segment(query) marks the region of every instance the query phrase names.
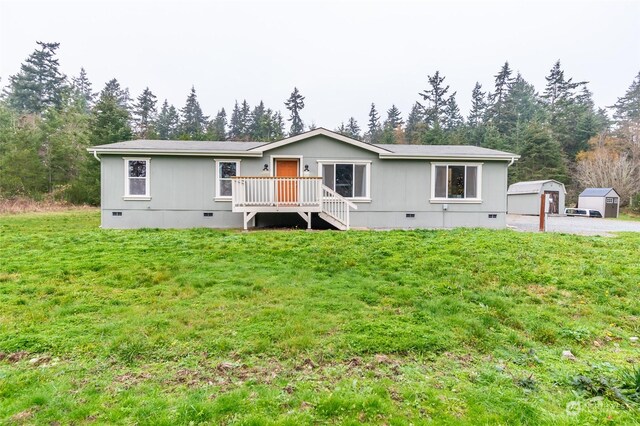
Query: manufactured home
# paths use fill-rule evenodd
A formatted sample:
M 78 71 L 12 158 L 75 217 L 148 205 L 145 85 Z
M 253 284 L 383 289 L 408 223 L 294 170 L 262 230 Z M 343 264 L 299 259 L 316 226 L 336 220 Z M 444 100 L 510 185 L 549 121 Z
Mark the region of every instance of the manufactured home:
M 351 228 L 390 229 L 474 227 L 501 228 L 506 227 L 507 169 L 520 157 L 511 153 L 471 146 L 386 145 L 366 143 L 320 128 L 275 142 L 261 142 L 138 140 L 91 147 L 89 151 L 101 162 L 101 225 L 105 228 L 242 228 L 284 225 L 300 220 L 308 228 L 318 222 L 342 230 Z
M 565 209 L 565 200 L 566 192 L 564 184 L 555 180 L 538 180 L 536 181 L 524 181 L 515 183 L 509 186 L 507 193 L 507 210 L 509 214 L 530 215 L 539 215 L 540 211 L 541 195 L 547 194 L 545 210 L 547 214 L 562 214 Z

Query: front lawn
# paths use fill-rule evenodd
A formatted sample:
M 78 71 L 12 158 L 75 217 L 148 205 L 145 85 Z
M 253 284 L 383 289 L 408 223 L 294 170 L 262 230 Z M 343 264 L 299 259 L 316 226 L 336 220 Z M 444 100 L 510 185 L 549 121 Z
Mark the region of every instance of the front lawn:
M 633 390 L 633 373 L 640 383 L 640 344 L 629 338 L 640 335 L 640 234 L 622 234 L 614 238 L 483 230 L 351 232 L 172 230 L 100 230 L 97 212 L 79 212 L 0 216 L 0 423 L 52 424 L 284 424 L 506 424 L 639 424 L 640 389 Z

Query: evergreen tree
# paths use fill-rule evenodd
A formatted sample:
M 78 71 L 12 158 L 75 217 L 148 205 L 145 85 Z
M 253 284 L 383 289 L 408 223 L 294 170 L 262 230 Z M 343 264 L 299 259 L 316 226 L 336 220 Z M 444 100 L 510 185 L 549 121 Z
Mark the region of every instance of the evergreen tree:
M 232 113 L 230 121 L 230 126 L 228 138 L 230 140 L 236 141 L 241 140 L 242 136 L 244 132 L 243 125 L 240 108 L 238 104 L 237 100 L 236 100 Z
M 534 121 L 529 123 L 524 132 L 523 141 L 523 146 L 520 152 L 521 158 L 513 169 L 513 181 L 525 181 L 547 179 L 554 179 L 563 182 L 567 182 L 567 174 L 565 160 L 560 145 L 554 140 L 550 131 Z
M 557 61 L 546 78 L 547 82 L 542 98 L 547 110 L 547 122 L 552 132 L 553 138 L 559 142 L 563 150 L 572 161 L 578 152 L 588 149 L 588 140 L 607 125 L 598 114 L 592 101 L 591 94 L 586 86 L 587 82 L 575 82 L 570 78 L 566 78 L 564 72 L 560 67 L 560 61 Z
M 95 98 L 96 94 L 92 90 L 92 85 L 90 81 L 84 68 L 82 67 L 78 76 L 79 77 L 72 77 L 72 90 L 76 97 L 84 100 L 85 106 L 85 111 L 88 112 L 93 105 Z
M 115 99 L 119 107 L 128 111 L 130 111 L 131 107 L 131 100 L 128 87 L 123 89 L 117 79 L 113 78 L 106 83 L 101 93 L 101 97 L 104 93 L 104 95 Z
M 441 76 L 438 70 L 433 76 L 428 76 L 429 87 L 419 94 L 426 103 L 424 110 L 424 117 L 427 125 L 431 128 L 439 128 L 444 120 L 444 115 L 448 99 L 446 95 L 449 90 L 449 86 L 444 84 L 445 77 Z
M 380 136 L 381 131 L 380 118 L 373 102 L 369 113 L 368 132 L 367 130 L 366 138 L 369 143 L 378 143 Z
M 197 99 L 195 88 L 192 86 L 189 96 L 187 98 L 185 106 L 180 110 L 181 116 L 180 130 L 181 134 L 179 138 L 187 140 L 202 140 L 206 129 L 208 118 L 203 113 Z
M 249 132 L 250 140 L 261 141 L 266 141 L 270 140 L 271 126 L 271 117 L 270 112 L 268 113 L 262 100 L 253 110 L 250 116 Z
M 384 128 L 393 130 L 400 127 L 404 124 L 404 120 L 402 118 L 400 110 L 394 105 L 387 111 L 387 118 L 384 123 Z
M 59 70 L 59 62 L 55 55 L 60 43 L 48 43 L 37 41 L 38 47 L 21 65 L 19 73 L 9 77 L 9 85 L 6 91 L 7 100 L 10 107 L 20 112 L 26 113 L 41 114 L 49 107 L 60 107 L 63 100 L 63 94 L 67 89 L 66 78 Z
M 489 94 L 489 104 L 487 110 L 487 117 L 493 124 L 502 134 L 506 133 L 506 126 L 504 120 L 505 111 L 507 110 L 506 99 L 508 94 L 514 81 L 510 67 L 508 62 L 505 62 L 498 74 L 495 77 L 495 81 L 494 92 Z
M 208 138 L 215 141 L 222 141 L 226 140 L 226 136 L 227 118 L 226 112 L 223 107 L 216 115 L 214 119 L 211 123 L 208 133 Z
M 459 109 L 459 108 L 455 99 L 456 91 L 448 99 L 445 108 L 444 112 L 444 116 L 445 120 L 443 124 L 443 128 L 448 131 L 452 131 L 457 129 L 461 127 L 464 123 L 464 121 Z
M 633 81 L 623 97 L 618 98 L 617 102 L 612 107 L 614 111 L 613 117 L 619 124 L 626 121 L 635 121 L 640 120 L 640 71 Z
M 291 122 L 290 132 L 289 130 L 289 136 L 294 136 L 300 134 L 304 131 L 304 124 L 300 116 L 300 112 L 305 106 L 304 102 L 305 98 L 301 95 L 295 86 L 294 89 L 289 98 L 285 102 L 285 106 L 290 112 L 290 118 L 287 120 Z
M 147 139 L 155 136 L 154 125 L 156 118 L 157 111 L 156 106 L 157 101 L 155 96 L 147 86 L 137 100 L 137 102 L 134 107 L 133 115 L 134 119 L 136 136 L 141 139 Z
M 179 133 L 179 116 L 177 110 L 173 105 L 169 105 L 166 99 L 165 99 L 157 118 L 156 123 L 156 129 L 159 139 L 165 140 L 176 139 Z
M 483 122 L 486 111 L 487 106 L 487 102 L 485 97 L 486 93 L 482 91 L 482 85 L 477 81 L 472 92 L 472 103 L 470 112 L 467 120 L 469 125 L 473 128 L 480 126 Z
M 48 191 L 51 195 L 60 188 L 64 188 L 68 194 L 69 190 L 68 185 L 73 184 L 79 178 L 84 162 L 95 160 L 87 155 L 86 149 L 90 144 L 90 123 L 91 117 L 85 111 L 86 105 L 84 99 L 76 98 L 64 103 L 60 108 L 50 108 L 46 110 L 39 124 L 43 138 L 39 151 L 46 175 Z M 74 196 L 74 200 L 84 202 L 89 201 L 79 192 Z
M 279 111 L 277 111 L 271 114 L 271 132 L 270 140 L 274 141 L 283 139 L 285 134 L 285 124 L 282 115 Z
M 360 134 L 361 130 L 355 118 L 354 117 L 350 117 L 347 123 L 345 130 L 345 135 L 351 138 L 358 140 L 362 140 L 361 136 Z
M 251 110 L 250 106 L 246 100 L 243 100 L 240 110 L 241 134 L 241 140 L 247 141 L 251 140 Z
M 415 144 L 419 143 L 422 135 L 426 130 L 426 126 L 424 123 L 424 118 L 422 112 L 423 108 L 417 101 L 412 107 L 408 116 L 405 128 L 405 136 L 408 142 L 408 143 Z
M 118 93 L 113 90 L 113 86 L 110 81 L 101 92 L 99 97 L 92 111 L 92 118 L 91 133 L 90 137 L 92 145 L 99 145 L 129 140 L 133 137 L 133 133 L 129 125 L 129 111 L 121 105 L 121 101 L 118 97 Z
M 541 104 L 538 98 L 534 87 L 530 84 L 518 73 L 511 86 L 504 100 L 500 121 L 496 125 L 507 141 L 509 141 L 509 146 L 504 147 L 509 151 L 518 153 L 523 142 L 524 130 L 532 120 L 542 118 L 542 113 Z

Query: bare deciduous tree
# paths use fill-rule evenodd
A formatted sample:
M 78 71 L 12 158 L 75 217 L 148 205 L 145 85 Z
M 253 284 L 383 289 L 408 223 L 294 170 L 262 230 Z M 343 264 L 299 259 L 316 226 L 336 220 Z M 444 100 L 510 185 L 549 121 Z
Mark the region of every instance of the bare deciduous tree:
M 576 168 L 576 178 L 581 185 L 585 187 L 613 187 L 620 194 L 622 206 L 627 204 L 631 196 L 640 190 L 640 184 L 638 181 L 639 168 L 636 159 L 635 163 L 627 153 L 621 153 L 607 146 L 606 142 L 602 144 L 591 151 L 583 153 L 579 156 Z

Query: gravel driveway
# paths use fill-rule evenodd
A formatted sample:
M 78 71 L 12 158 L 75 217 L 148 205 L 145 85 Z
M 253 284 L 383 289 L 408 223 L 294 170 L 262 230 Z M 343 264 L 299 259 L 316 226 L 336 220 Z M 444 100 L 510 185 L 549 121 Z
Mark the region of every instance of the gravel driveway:
M 595 235 L 612 236 L 614 232 L 625 231 L 640 232 L 640 221 L 626 221 L 614 219 L 606 219 L 579 217 L 555 216 L 549 216 L 547 219 L 547 231 L 585 235 Z M 539 223 L 539 216 L 514 215 L 510 214 L 507 217 L 507 226 L 520 231 L 538 231 Z

